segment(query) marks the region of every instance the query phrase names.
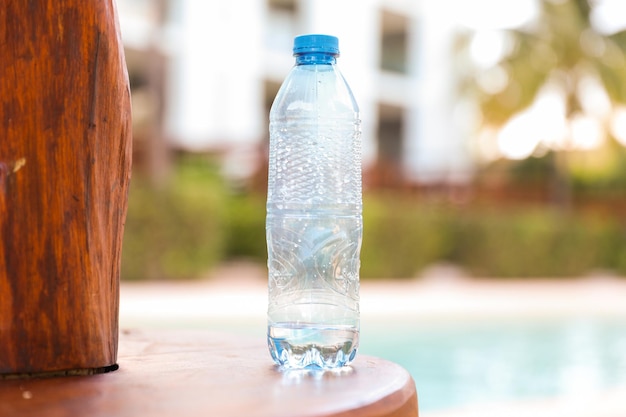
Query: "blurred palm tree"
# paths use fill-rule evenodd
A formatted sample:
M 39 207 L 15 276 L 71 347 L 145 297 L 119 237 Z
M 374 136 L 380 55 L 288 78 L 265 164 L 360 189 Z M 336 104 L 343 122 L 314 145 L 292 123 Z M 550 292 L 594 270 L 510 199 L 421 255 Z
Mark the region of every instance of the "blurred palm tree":
M 610 110 L 619 104 L 626 103 L 626 30 L 606 36 L 591 25 L 592 10 L 596 0 L 540 0 L 540 11 L 535 19 L 524 27 L 506 31 L 505 36 L 509 43 L 507 50 L 496 65 L 482 73 L 469 75 L 462 82 L 462 89 L 477 99 L 482 115 L 482 127 L 501 128 L 514 117 L 535 103 L 538 97 L 547 90 L 557 91 L 562 99 L 565 120 L 568 125 L 578 117 L 589 113 L 589 103 L 585 103 L 584 86 L 592 84 L 604 90 Z M 552 201 L 561 208 L 569 206 L 571 198 L 571 187 L 567 164 L 567 153 L 572 147 L 570 127 L 568 136 L 559 144 L 552 144 L 553 157 Z M 610 114 L 600 118 L 601 127 L 605 132 Z M 480 82 L 480 76 L 487 77 L 491 88 L 485 88 Z M 469 47 L 472 38 L 463 36 L 465 47 Z

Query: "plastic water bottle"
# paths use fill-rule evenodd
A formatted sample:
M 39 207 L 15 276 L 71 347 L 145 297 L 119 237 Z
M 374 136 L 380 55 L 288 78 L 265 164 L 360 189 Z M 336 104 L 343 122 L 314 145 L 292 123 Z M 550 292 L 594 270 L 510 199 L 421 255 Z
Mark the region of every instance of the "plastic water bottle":
M 338 38 L 326 35 L 303 35 L 295 38 L 293 52 L 297 62 L 280 88 L 270 111 L 270 148 L 266 228 L 269 276 L 268 345 L 272 357 L 277 364 L 287 368 L 336 368 L 349 364 L 355 357 L 359 342 L 359 275 L 362 232 L 361 140 L 359 110 L 350 88 L 336 66 L 336 59 L 339 55 Z

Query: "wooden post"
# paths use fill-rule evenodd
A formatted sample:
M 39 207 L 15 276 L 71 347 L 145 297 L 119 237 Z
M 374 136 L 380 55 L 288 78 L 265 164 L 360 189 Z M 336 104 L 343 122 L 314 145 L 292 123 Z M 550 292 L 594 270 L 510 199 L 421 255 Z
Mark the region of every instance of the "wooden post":
M 69 0 L 41 1 L 5 0 L 0 8 L 0 377 L 48 374 L 67 374 L 104 372 L 116 368 L 118 332 L 119 275 L 121 244 L 126 211 L 131 159 L 131 123 L 129 86 L 114 0 Z

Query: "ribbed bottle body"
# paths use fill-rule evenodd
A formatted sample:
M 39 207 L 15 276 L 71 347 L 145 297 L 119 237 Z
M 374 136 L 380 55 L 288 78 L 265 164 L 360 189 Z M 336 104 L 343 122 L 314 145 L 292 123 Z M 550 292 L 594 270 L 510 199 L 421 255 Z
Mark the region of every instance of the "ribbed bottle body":
M 361 144 L 358 108 L 348 86 L 335 65 L 302 65 L 294 67 L 278 93 L 270 113 L 270 149 L 266 229 L 267 237 L 269 278 L 268 343 L 272 357 L 280 365 L 292 368 L 314 367 L 331 368 L 347 365 L 354 357 L 358 346 L 359 320 L 359 257 L 363 231 L 361 185 Z

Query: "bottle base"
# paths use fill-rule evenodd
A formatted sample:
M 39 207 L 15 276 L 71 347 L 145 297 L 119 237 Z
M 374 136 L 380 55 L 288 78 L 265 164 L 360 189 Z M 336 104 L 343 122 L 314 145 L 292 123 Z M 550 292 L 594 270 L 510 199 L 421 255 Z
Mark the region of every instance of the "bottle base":
M 270 353 L 275 363 L 285 368 L 292 369 L 316 368 L 323 369 L 336 369 L 347 365 L 353 361 L 357 352 L 359 336 L 358 328 L 351 326 L 323 326 L 307 324 L 285 323 L 276 323 L 268 326 L 268 345 Z

